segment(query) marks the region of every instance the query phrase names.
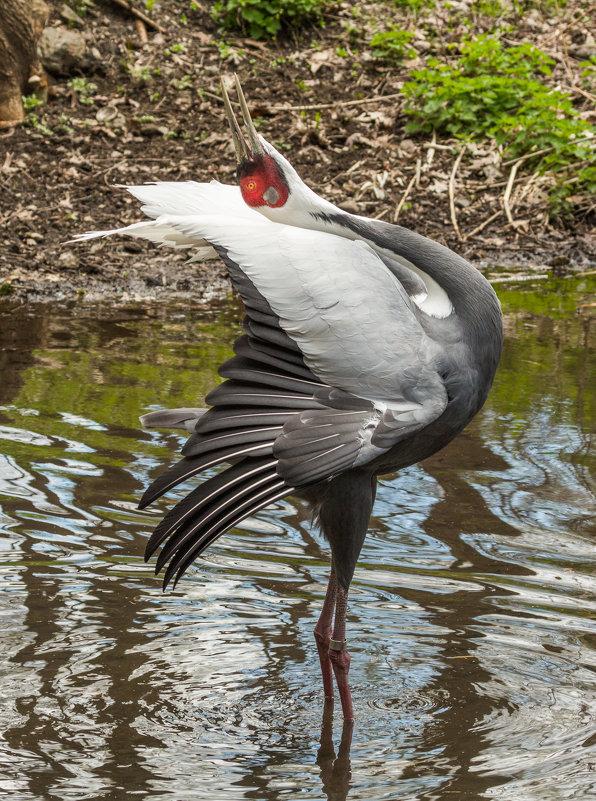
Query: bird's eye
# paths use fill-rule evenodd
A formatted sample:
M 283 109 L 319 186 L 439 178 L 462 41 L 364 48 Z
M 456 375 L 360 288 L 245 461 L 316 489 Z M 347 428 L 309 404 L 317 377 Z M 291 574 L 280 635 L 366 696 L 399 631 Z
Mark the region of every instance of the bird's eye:
M 250 190 L 248 191 L 253 191 L 256 187 L 256 182 L 251 180 L 246 183 L 246 189 Z

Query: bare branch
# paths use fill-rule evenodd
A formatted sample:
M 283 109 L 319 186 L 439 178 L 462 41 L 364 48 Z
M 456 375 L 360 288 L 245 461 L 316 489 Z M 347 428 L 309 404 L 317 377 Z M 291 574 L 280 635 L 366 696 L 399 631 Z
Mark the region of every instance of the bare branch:
M 461 233 L 457 221 L 455 207 L 455 177 L 468 144 L 464 143 L 455 161 L 449 180 L 449 200 L 451 221 L 454 229 L 457 235 L 458 239 L 462 239 Z
M 127 11 L 133 16 L 140 20 L 149 27 L 158 31 L 161 33 L 166 33 L 166 29 L 154 21 L 140 10 L 133 6 L 131 0 L 109 0 L 114 4 Z
M 509 201 L 511 194 L 516 174 L 521 162 L 517 161 L 512 167 L 510 173 L 509 178 L 503 197 L 503 206 L 509 223 L 513 226 L 515 225 L 512 215 Z

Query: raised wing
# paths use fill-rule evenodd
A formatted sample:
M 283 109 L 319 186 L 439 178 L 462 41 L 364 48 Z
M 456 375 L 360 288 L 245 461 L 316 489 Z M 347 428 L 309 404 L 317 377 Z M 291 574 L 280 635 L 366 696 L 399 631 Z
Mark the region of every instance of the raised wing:
M 235 356 L 219 369 L 226 381 L 206 397 L 211 408 L 198 418 L 195 430 L 183 449 L 184 458 L 150 487 L 141 502 L 143 507 L 172 487 L 207 468 L 227 461 L 233 465 L 200 485 L 168 513 L 149 541 L 146 554 L 147 559 L 163 544 L 156 566 L 157 572 L 169 561 L 163 585 L 175 577 L 176 583 L 189 566 L 212 541 L 250 515 L 291 492 L 366 463 L 435 419 L 446 406 L 445 389 L 421 403 L 406 399 L 390 404 L 376 402 L 328 385 L 310 370 L 295 340 L 281 328 L 277 314 L 241 269 L 218 244 L 217 247 L 246 306 L 245 333 L 234 343 Z M 174 425 L 189 419 L 189 410 L 169 413 Z
M 214 180 L 209 183 L 188 182 L 158 182 L 135 186 L 123 186 L 142 203 L 141 210 L 151 219 L 120 228 L 88 232 L 75 236 L 74 241 L 80 242 L 85 240 L 117 234 L 124 234 L 177 249 L 193 249 L 193 255 L 188 261 L 200 261 L 217 257 L 217 253 L 204 238 L 185 234 L 165 220 L 164 215 L 192 215 L 196 218 L 209 214 L 218 214 L 224 216 L 229 220 L 259 218 L 260 216 L 246 205 L 237 186 L 224 185 Z
M 436 348 L 422 328 L 404 286 L 368 245 L 326 233 L 277 224 L 251 211 L 236 213 L 236 200 L 221 214 L 219 184 L 209 213 L 205 212 L 205 191 L 192 214 L 172 214 L 173 206 L 152 204 L 135 189 L 158 225 L 178 233 L 184 240 L 212 246 L 223 259 L 246 308 L 245 334 L 234 343 L 235 356 L 219 369 L 225 381 L 207 397 L 209 411 L 183 409 L 148 414 L 146 423 L 190 428 L 195 418 L 195 428 L 183 451 L 184 458 L 153 483 L 140 502 L 143 507 L 179 483 L 210 467 L 229 462 L 232 466 L 201 484 L 167 514 L 148 542 L 147 559 L 163 543 L 156 570 L 169 563 L 163 583 L 179 579 L 194 559 L 216 538 L 251 514 L 296 489 L 315 484 L 349 469 L 361 467 L 435 420 L 447 406 L 447 395 L 435 361 Z

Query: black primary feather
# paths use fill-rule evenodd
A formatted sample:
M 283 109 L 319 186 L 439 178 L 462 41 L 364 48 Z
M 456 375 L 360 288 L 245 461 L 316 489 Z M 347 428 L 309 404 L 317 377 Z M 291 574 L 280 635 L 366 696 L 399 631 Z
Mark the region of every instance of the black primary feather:
M 166 514 L 147 543 L 146 560 L 162 545 L 156 566 L 158 572 L 169 561 L 164 580 L 166 585 L 176 574 L 176 582 L 195 558 L 216 538 L 274 500 L 290 493 L 294 488 L 320 481 L 352 465 L 360 449 L 359 428 L 371 414 L 373 407 L 370 402 L 325 385 L 309 370 L 297 345 L 279 326 L 279 321 L 267 302 L 227 256 L 222 254 L 246 306 L 245 331 L 233 344 L 235 355 L 220 367 L 219 373 L 226 380 L 207 395 L 206 401 L 212 408 L 197 416 L 194 431 L 183 449 L 184 458 L 156 480 L 146 492 L 140 504 L 144 507 L 174 487 L 206 469 L 227 463 L 233 465 L 204 481 Z M 164 412 L 157 420 L 177 421 L 177 414 Z
M 292 488 L 278 473 L 273 447 L 285 424 L 306 411 L 321 409 L 321 403 L 313 396 L 325 386 L 308 368 L 297 345 L 281 329 L 277 318 L 266 301 L 232 261 L 225 257 L 234 284 L 242 296 L 247 310 L 244 326 L 246 332 L 237 339 L 233 347 L 235 355 L 221 366 L 219 373 L 226 380 L 205 398 L 211 408 L 197 415 L 195 429 L 183 449 L 184 458 L 155 480 L 145 493 L 139 505 L 143 508 L 168 491 L 206 469 L 227 463 L 233 465 L 205 480 L 167 513 L 148 541 L 145 557 L 146 561 L 163 545 L 156 564 L 156 573 L 170 560 L 164 579 L 164 586 L 176 575 L 176 583 L 193 560 L 215 539 L 247 516 L 289 493 Z M 149 423 L 176 423 L 181 416 L 174 409 L 150 414 Z

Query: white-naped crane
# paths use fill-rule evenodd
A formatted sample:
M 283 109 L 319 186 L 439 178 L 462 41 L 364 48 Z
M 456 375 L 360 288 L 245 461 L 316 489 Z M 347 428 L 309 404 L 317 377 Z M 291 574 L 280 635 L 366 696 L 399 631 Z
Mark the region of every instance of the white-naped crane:
M 82 234 L 79 240 L 119 233 L 193 251 L 196 260 L 218 253 L 245 305 L 244 332 L 233 345 L 235 355 L 218 369 L 225 381 L 205 398 L 209 408 L 155 411 L 140 417 L 144 426 L 184 428 L 191 432 L 181 460 L 149 486 L 139 505 L 143 508 L 175 486 L 214 465 L 231 465 L 201 483 L 167 513 L 147 543 L 146 560 L 161 546 L 155 572 L 167 565 L 163 587 L 176 582 L 214 539 L 287 494 L 305 498 L 312 506 L 331 549 L 331 571 L 324 604 L 315 631 L 326 699 L 332 699 L 335 674 L 345 720 L 353 720 L 345 621 L 349 587 L 366 534 L 375 497 L 377 477 L 420 461 L 442 448 L 462 430 L 484 404 L 503 349 L 500 304 L 488 281 L 469 263 L 446 247 L 402 227 L 346 213 L 311 191 L 281 154 L 256 132 L 237 78 L 236 89 L 246 128 L 245 139 L 222 81 L 223 100 L 237 155 L 239 187 L 217 183 L 167 182 L 127 187 L 150 219 L 119 229 Z

